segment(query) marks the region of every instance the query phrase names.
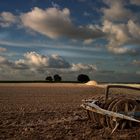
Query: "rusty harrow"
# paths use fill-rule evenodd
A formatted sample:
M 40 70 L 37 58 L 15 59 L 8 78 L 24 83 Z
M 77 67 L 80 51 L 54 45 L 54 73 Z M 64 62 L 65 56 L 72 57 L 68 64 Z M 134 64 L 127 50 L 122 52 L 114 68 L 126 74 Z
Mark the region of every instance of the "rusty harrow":
M 87 100 L 83 100 L 84 103 L 81 105 L 85 110 L 86 108 L 89 118 L 94 122 L 99 124 L 97 125 L 104 127 L 108 127 L 112 129 L 112 133 L 117 129 L 126 129 L 140 126 L 140 100 L 136 98 L 139 98 L 137 97 L 130 96 L 126 95 L 120 95 L 122 94 L 117 95 L 119 96 L 111 94 L 109 97 L 109 89 L 114 88 L 124 88 L 134 90 L 138 90 L 139 94 L 140 92 L 140 88 L 133 87 L 129 86 L 115 85 L 108 85 L 105 92 L 105 96 L 99 96 L 99 97 Z

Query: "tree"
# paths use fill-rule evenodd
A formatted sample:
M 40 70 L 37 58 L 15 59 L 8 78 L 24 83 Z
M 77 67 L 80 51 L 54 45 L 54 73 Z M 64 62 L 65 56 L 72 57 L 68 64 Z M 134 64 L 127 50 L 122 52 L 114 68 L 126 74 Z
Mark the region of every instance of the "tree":
M 47 78 L 46 76 L 46 81 L 52 82 L 53 80 L 54 79 L 50 76 L 48 76 Z
M 59 82 L 63 79 L 57 74 L 55 75 L 54 76 L 54 80 L 55 82 Z
M 79 74 L 81 75 L 78 75 L 77 80 L 82 83 L 86 83 L 86 82 L 90 81 L 90 79 L 87 75 L 83 74 Z

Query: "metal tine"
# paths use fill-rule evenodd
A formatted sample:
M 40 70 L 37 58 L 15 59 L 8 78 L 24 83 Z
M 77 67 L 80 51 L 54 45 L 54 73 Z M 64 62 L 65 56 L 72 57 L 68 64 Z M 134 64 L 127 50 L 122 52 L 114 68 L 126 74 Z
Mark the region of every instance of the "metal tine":
M 126 125 L 126 121 L 124 121 L 121 126 L 121 129 L 124 129 Z
M 112 135 L 118 127 L 119 125 L 120 124 L 116 122 L 116 124 L 114 128 L 111 133 Z
M 125 111 L 127 114 L 129 110 L 128 107 L 128 102 L 126 102 L 125 105 Z

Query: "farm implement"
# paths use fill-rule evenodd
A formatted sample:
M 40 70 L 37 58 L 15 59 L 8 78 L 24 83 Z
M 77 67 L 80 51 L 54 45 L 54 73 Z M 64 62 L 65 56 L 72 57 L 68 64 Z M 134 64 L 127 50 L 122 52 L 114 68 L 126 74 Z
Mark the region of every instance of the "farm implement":
M 130 129 L 134 127 L 139 127 L 140 125 L 140 98 L 139 100 L 140 94 L 140 88 L 123 85 L 108 85 L 106 88 L 105 92 L 105 96 L 99 96 L 95 98 L 84 100 L 83 101 L 82 107 L 87 110 L 88 116 L 93 122 L 98 123 L 98 125 L 104 127 L 108 127 L 112 129 L 112 133 L 117 129 L 123 130 L 124 129 Z M 125 89 L 127 92 L 127 93 L 123 94 L 118 90 L 120 92 L 116 94 L 114 94 L 112 91 L 110 94 L 109 90 L 114 88 L 117 89 Z M 130 90 L 132 94 L 128 94 L 127 95 L 129 89 Z M 138 95 L 135 94 L 134 91 L 137 91 Z M 133 93 L 132 91 L 133 89 Z

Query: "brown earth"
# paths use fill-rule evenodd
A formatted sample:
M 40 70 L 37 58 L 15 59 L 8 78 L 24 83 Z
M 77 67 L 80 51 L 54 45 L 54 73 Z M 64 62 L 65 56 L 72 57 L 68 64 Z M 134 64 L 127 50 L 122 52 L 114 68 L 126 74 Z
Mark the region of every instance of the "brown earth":
M 134 139 L 140 140 L 140 128 L 135 128 L 131 130 L 117 131 L 112 135 L 110 135 L 111 130 L 107 128 L 99 128 L 97 124 L 92 123 L 87 117 L 86 111 L 80 107 L 81 101 L 83 99 L 85 99 L 99 95 L 104 95 L 104 88 L 81 84 L 38 84 L 40 83 L 32 84 L 0 84 L 0 140 L 10 139 L 13 140 L 45 140 L 43 139 L 50 140 L 90 140 L 113 139 Z

